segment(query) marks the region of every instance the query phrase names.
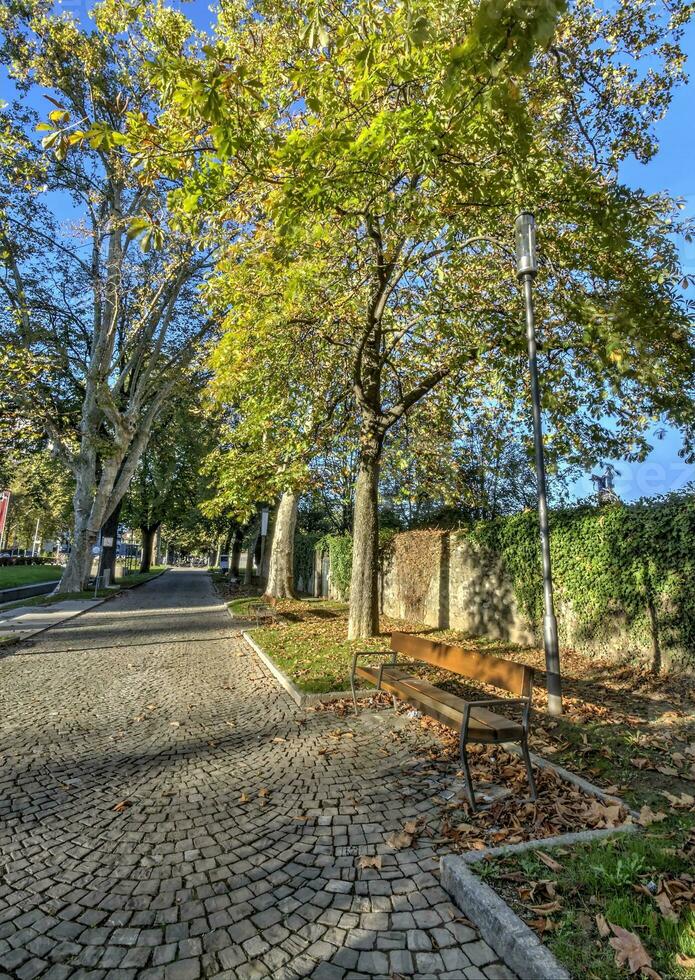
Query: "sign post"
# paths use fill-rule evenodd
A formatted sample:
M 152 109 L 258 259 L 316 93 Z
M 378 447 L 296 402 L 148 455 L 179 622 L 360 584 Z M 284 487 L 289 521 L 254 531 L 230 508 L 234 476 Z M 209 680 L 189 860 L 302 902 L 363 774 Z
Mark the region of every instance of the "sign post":
M 0 550 L 2 550 L 4 540 L 7 517 L 11 495 L 9 491 L 2 491 L 0 494 Z

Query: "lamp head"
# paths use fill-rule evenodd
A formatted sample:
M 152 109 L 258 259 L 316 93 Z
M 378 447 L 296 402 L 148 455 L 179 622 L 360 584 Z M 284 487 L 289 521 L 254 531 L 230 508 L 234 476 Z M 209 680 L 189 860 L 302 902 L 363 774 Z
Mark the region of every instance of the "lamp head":
M 517 275 L 518 279 L 527 274 L 535 276 L 538 270 L 538 264 L 536 246 L 535 220 L 533 214 L 529 212 L 521 212 L 515 220 L 516 242 L 516 255 Z

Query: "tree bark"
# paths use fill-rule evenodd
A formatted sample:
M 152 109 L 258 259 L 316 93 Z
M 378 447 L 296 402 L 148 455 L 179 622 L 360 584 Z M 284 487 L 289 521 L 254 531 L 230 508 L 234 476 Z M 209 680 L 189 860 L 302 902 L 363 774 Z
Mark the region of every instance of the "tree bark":
M 91 549 L 96 540 L 96 532 L 89 532 L 89 519 L 92 507 L 92 497 L 91 493 L 92 479 L 89 472 L 91 461 L 83 461 L 82 469 L 77 475 L 73 504 L 74 525 L 70 551 L 64 572 L 53 594 L 63 594 L 84 591 L 92 561 Z
M 102 576 L 109 572 L 109 579 L 112 584 L 115 577 L 115 568 L 117 553 L 117 547 L 118 529 L 120 518 L 120 514 L 122 507 L 122 501 L 120 501 L 102 526 L 102 551 L 100 559 L 99 571 L 99 575 Z M 103 538 L 113 538 L 113 544 L 109 546 L 103 546 Z
M 374 430 L 374 426 L 367 421 L 362 426 L 360 455 L 355 493 L 352 566 L 351 574 L 348 639 L 368 638 L 377 634 L 379 626 L 378 595 L 378 489 L 382 439 Z
M 142 553 L 139 573 L 146 573 L 150 571 L 152 563 L 152 555 L 155 537 L 159 524 L 146 527 L 141 527 L 140 529 L 142 536 Z
M 270 556 L 267 585 L 265 595 L 275 598 L 294 598 L 294 546 L 299 498 L 299 494 L 287 490 L 282 496 L 278 505 L 274 523 L 273 534 L 270 546 Z
M 253 566 L 257 543 L 260 535 L 260 530 L 251 539 L 247 548 L 246 565 L 244 581 L 246 585 L 250 585 L 252 583 L 253 573 Z
M 238 579 L 239 577 L 239 568 L 242 549 L 243 533 L 243 527 L 237 527 L 234 537 L 230 561 L 230 575 Z

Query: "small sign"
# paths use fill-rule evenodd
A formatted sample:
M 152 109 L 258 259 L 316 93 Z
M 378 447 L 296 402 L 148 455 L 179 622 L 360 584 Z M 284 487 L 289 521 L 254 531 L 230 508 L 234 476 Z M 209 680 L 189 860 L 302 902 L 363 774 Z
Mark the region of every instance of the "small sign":
M 269 516 L 269 512 L 268 508 L 263 508 L 261 514 L 261 536 L 267 536 L 268 530 Z
M 98 545 L 94 545 L 92 548 L 92 555 L 97 556 L 101 554 L 101 547 Z
M 102 543 L 103 547 L 113 547 L 114 541 L 113 537 L 105 537 L 102 539 Z

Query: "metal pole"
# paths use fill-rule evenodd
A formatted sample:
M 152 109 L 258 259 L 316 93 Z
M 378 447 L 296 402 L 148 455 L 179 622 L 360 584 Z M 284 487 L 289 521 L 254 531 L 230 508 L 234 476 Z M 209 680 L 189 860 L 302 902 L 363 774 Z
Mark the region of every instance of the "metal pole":
M 556 715 L 562 713 L 562 699 L 557 622 L 554 611 L 554 604 L 549 535 L 546 484 L 541 409 L 538 378 L 536 336 L 532 289 L 534 272 L 525 272 L 519 276 L 522 281 L 526 313 L 526 332 L 532 401 L 535 460 L 542 561 L 544 605 L 544 642 L 546 662 L 548 705 L 549 713 Z

